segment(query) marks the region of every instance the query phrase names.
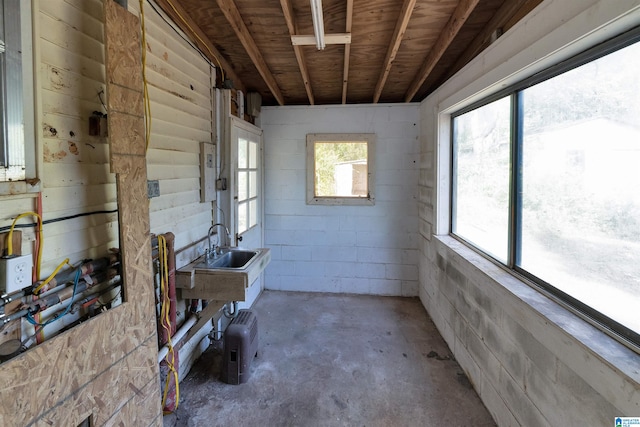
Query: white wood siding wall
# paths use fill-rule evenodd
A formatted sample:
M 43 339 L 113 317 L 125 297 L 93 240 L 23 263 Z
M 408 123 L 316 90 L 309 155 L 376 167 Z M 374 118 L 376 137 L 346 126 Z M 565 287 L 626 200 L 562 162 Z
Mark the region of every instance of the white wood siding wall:
M 88 120 L 93 111 L 105 112 L 98 95 L 103 89 L 105 80 L 102 0 L 41 0 L 36 2 L 35 37 L 36 52 L 35 57 L 38 79 L 38 108 L 41 113 L 37 119 L 38 151 L 41 163 L 39 175 L 43 183 L 43 220 L 93 211 L 117 209 L 115 176 L 109 172 L 108 145 L 106 138 L 90 136 Z M 50 273 L 61 260 L 68 256 L 74 262 L 81 259 L 104 256 L 110 248 L 118 246 L 117 213 L 86 216 L 44 225 L 45 238 L 42 271 L 43 276 Z M 36 207 L 31 200 L 29 209 L 21 202 L 12 204 L 13 215 Z M 32 241 L 33 231 L 25 236 Z M 26 244 L 25 249 L 29 250 L 32 245 Z
M 150 146 L 147 154 L 148 180 L 159 180 L 160 196 L 150 200 L 151 232 L 157 234 L 172 232 L 176 235 L 175 247 L 179 249 L 205 236 L 211 223 L 212 213 L 212 203 L 200 203 L 200 142 L 212 142 L 212 88 L 213 68 L 187 43 L 145 2 L 145 12 L 147 51 L 147 72 L 148 86 L 151 103 L 152 131 Z M 191 255 L 184 254 L 182 260 L 179 254 L 178 267 L 186 263 Z M 129 0 L 129 8 L 138 12 L 139 2 Z

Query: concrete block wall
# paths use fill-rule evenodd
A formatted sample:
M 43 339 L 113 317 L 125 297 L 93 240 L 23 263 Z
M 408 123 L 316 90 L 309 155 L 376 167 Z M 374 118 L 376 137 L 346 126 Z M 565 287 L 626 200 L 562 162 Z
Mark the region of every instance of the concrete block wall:
M 416 231 L 418 227 L 419 123 L 419 106 L 415 104 L 398 105 L 373 105 L 263 108 L 261 119 L 265 148 L 265 243 L 272 251 L 272 261 L 265 271 L 265 285 L 266 289 L 305 291 L 416 296 L 418 291 L 418 237 Z M 307 133 L 376 133 L 375 206 L 323 206 L 306 204 L 306 137 Z
M 640 356 L 495 264 L 448 235 L 450 113 L 515 81 L 519 80 L 632 27 L 640 24 L 640 1 L 585 0 L 581 1 L 546 0 L 528 16 L 424 101 L 421 106 L 421 165 L 419 186 L 420 276 L 420 297 L 427 310 L 493 417 L 500 426 L 614 425 L 614 417 L 640 415 Z

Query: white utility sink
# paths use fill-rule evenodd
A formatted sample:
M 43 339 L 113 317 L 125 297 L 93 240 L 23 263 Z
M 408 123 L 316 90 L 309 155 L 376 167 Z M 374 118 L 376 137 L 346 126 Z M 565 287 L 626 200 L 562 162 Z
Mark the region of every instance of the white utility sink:
M 182 298 L 189 298 L 226 301 L 244 301 L 247 288 L 255 281 L 271 260 L 270 249 L 266 248 L 253 249 L 237 248 L 224 248 L 221 253 L 213 259 L 205 259 L 204 255 L 176 271 L 176 287 L 182 289 Z

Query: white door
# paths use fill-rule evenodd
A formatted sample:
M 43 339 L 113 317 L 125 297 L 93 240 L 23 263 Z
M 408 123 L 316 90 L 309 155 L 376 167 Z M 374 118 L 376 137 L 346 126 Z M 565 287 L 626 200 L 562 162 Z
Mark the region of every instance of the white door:
M 260 248 L 263 244 L 263 229 L 262 225 L 263 219 L 262 168 L 262 130 L 246 122 L 232 118 L 231 123 L 231 152 L 232 156 L 231 189 L 233 190 L 231 236 L 233 243 L 237 246 L 249 248 Z

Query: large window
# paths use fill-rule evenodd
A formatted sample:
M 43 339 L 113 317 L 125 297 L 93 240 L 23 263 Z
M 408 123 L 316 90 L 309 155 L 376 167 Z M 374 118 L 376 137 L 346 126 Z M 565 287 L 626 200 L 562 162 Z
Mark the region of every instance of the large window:
M 640 303 L 640 72 L 640 30 L 634 30 L 563 63 L 481 103 L 457 113 L 452 120 L 453 136 L 452 233 L 523 275 L 618 335 L 640 345 L 640 317 L 636 314 Z

